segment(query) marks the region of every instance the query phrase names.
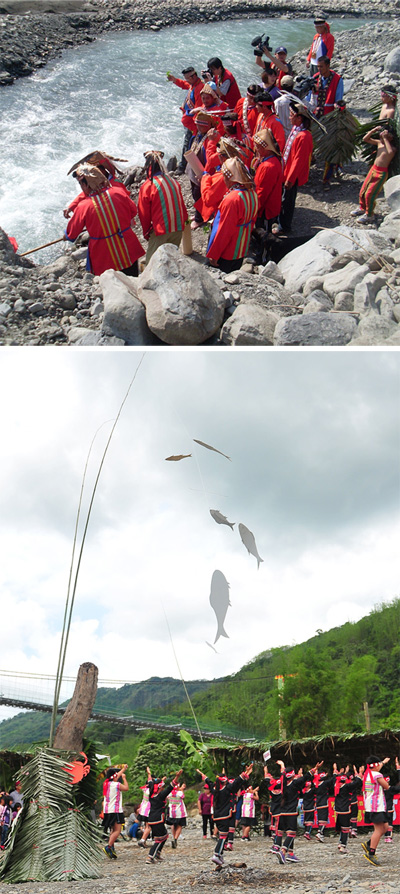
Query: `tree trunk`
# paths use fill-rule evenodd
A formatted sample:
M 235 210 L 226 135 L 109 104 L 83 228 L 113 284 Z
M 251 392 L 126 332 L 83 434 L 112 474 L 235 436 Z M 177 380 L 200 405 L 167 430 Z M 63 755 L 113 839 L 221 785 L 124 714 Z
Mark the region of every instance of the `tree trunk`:
M 95 701 L 97 691 L 98 669 L 94 664 L 87 662 L 80 666 L 72 698 L 59 724 L 55 734 L 53 748 L 72 751 L 81 751 L 83 735 Z

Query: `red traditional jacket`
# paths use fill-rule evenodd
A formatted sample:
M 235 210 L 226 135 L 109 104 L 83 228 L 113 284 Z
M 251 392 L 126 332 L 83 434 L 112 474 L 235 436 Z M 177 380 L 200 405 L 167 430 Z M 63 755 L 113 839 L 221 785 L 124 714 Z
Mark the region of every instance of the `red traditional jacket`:
M 80 201 L 72 217 L 68 223 L 66 231 L 66 236 L 69 241 L 74 241 L 86 226 L 89 236 L 87 267 L 94 275 L 99 275 L 108 269 L 123 270 L 134 264 L 137 259 L 145 254 L 144 250 L 135 234 L 131 228 L 131 221 L 137 212 L 136 206 L 132 200 L 119 189 L 113 187 L 106 187 L 99 192 Z
M 202 102 L 200 94 L 202 89 L 204 86 L 204 82 L 199 78 L 197 83 L 195 85 L 191 85 L 187 80 L 176 79 L 172 82 L 182 89 L 187 89 L 187 94 L 181 108 L 183 114 L 181 122 L 185 128 L 189 129 L 194 133 L 196 130 L 193 118 L 189 115 L 192 109 L 202 106 Z
M 297 179 L 299 187 L 303 185 L 308 181 L 313 148 L 313 139 L 310 131 L 306 129 L 300 131 L 294 136 L 287 159 L 284 166 L 284 173 L 283 178 L 285 183 L 289 183 L 293 186 Z M 291 139 L 293 128 L 287 140 L 288 143 Z
M 157 235 L 173 233 L 179 231 L 183 231 L 188 215 L 179 183 L 167 174 L 157 173 L 152 180 L 148 178 L 140 188 L 138 200 L 138 212 L 143 231 L 144 238 L 148 239 L 152 231 Z
M 217 261 L 221 258 L 228 260 L 243 258 L 247 254 L 251 234 L 258 212 L 258 200 L 255 188 L 244 189 L 238 186 L 230 188 L 222 201 L 214 222 L 206 255 L 211 259 Z
M 201 197 L 195 204 L 195 208 L 199 211 L 205 221 L 209 220 L 211 216 L 215 215 L 223 198 L 227 192 L 228 188 L 224 180 L 222 171 L 219 171 L 212 175 L 207 173 L 202 176 L 200 183 Z
M 280 213 L 282 196 L 283 171 L 282 160 L 272 152 L 270 155 L 262 159 L 257 167 L 254 179 L 259 203 L 259 216 L 264 215 L 267 220 L 276 217 Z
M 283 152 L 286 140 L 285 133 L 282 123 L 277 118 L 270 110 L 269 112 L 259 114 L 256 123 L 254 133 L 258 132 L 263 129 L 269 129 L 272 131 L 273 135 L 279 146 L 281 152 Z
M 215 119 L 215 127 L 223 137 L 225 133 L 223 122 L 219 119 L 229 107 L 225 101 L 217 101 L 211 108 L 207 108 L 201 104 L 196 108 L 211 114 Z M 196 126 L 194 122 L 195 115 L 186 114 L 182 118 L 182 123 L 185 128 L 189 129 L 194 133 L 196 133 Z
M 121 192 L 130 198 L 130 194 L 128 190 L 122 182 L 110 176 L 109 181 L 109 185 L 121 190 Z M 80 192 L 71 202 L 68 206 L 68 210 L 73 213 L 74 213 L 79 203 L 87 197 L 84 192 Z

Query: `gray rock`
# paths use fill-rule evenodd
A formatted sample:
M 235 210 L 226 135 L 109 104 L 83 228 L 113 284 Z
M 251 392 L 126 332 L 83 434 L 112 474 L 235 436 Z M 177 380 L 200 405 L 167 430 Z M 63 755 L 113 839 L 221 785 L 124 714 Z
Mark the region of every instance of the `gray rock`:
M 372 248 L 381 251 L 392 249 L 390 243 L 380 231 L 370 230 L 366 231 L 345 226 L 340 226 L 333 229 L 320 231 L 315 237 L 287 254 L 280 262 L 278 266 L 285 278 L 285 287 L 290 291 L 300 290 L 309 278 L 313 276 L 324 278 L 331 270 L 332 258 L 347 252 L 351 243 L 349 239 L 353 238 L 370 253 Z
M 382 345 L 386 339 L 392 337 L 398 329 L 398 325 L 386 317 L 382 317 L 372 311 L 362 316 L 356 334 L 350 344 L 362 345 L 366 346 L 371 345 Z
M 121 272 L 109 269 L 100 275 L 100 284 L 102 291 L 104 307 L 104 314 L 102 328 L 103 335 L 113 335 L 122 340 L 129 345 L 145 345 L 154 344 L 154 339 L 149 331 L 146 321 L 145 309 L 137 296 L 137 281 Z
M 400 47 L 395 47 L 386 57 L 384 61 L 384 67 L 385 71 L 394 72 L 400 73 Z
M 26 310 L 26 306 L 24 300 L 21 298 L 19 298 L 15 301 L 13 310 L 18 313 L 22 313 Z
M 175 245 L 166 244 L 160 247 L 153 256 L 138 281 L 138 296 L 146 308 L 146 319 L 150 330 L 164 342 L 173 345 L 192 345 L 201 344 L 216 333 L 222 323 L 225 303 L 223 293 L 204 266 L 182 255 Z
M 12 309 L 10 305 L 6 302 L 1 302 L 0 305 L 0 316 L 4 318 L 8 316 Z
M 278 315 L 264 308 L 257 304 L 241 304 L 236 309 L 231 317 L 223 326 L 221 332 L 221 339 L 224 344 L 229 345 L 245 345 L 273 346 L 274 331 L 279 319 Z
M 387 276 L 383 273 L 376 273 L 370 272 L 363 278 L 362 282 L 358 282 L 355 286 L 354 291 L 354 310 L 362 314 L 371 308 L 379 312 L 379 308 L 377 308 L 375 299 L 377 294 L 381 288 L 386 285 Z
M 354 311 L 354 293 L 346 290 L 336 294 L 334 302 L 334 309 L 340 311 Z
M 400 208 L 388 214 L 379 228 L 378 233 L 382 235 L 388 239 L 395 241 L 400 235 Z
M 330 297 L 334 299 L 337 293 L 344 291 L 353 291 L 358 283 L 359 283 L 365 278 L 369 271 L 368 265 L 359 265 L 356 261 L 352 261 L 344 267 L 333 272 L 329 272 L 324 278 L 323 283 L 323 289 Z
M 392 211 L 400 210 L 400 174 L 387 180 L 384 187 L 384 192 L 385 198 L 388 204 Z
M 44 306 L 41 302 L 33 302 L 35 303 L 31 304 L 29 308 L 30 312 L 38 316 L 41 316 L 46 314 L 46 310 Z
M 303 313 L 309 313 L 315 311 L 315 312 L 322 311 L 329 312 L 333 307 L 333 302 L 323 290 L 316 289 L 309 294 L 304 308 Z
M 281 319 L 277 324 L 274 335 L 274 344 L 282 346 L 347 345 L 355 335 L 357 328 L 357 323 L 353 316 L 345 313 L 332 314 L 316 313 L 304 316 Z
M 70 293 L 64 293 L 59 297 L 58 302 L 61 307 L 66 310 L 73 310 L 76 308 L 77 304 L 75 297 L 72 292 Z
M 306 299 L 313 291 L 318 290 L 322 290 L 323 284 L 323 277 L 313 276 L 308 279 L 305 283 L 303 287 L 303 295 Z
M 42 274 L 47 276 L 51 274 L 57 278 L 68 272 L 70 261 L 69 256 L 63 255 L 50 264 L 42 267 L 41 270 Z
M 108 336 L 97 332 L 86 333 L 82 338 L 75 341 L 74 344 L 78 346 L 103 346 L 122 347 L 126 344 L 124 340 L 113 336 Z
M 274 261 L 270 260 L 265 266 L 259 269 L 259 275 L 268 277 L 274 279 L 279 283 L 284 284 L 284 278 L 278 266 Z
M 77 262 L 84 260 L 86 260 L 87 254 L 87 248 L 85 247 L 81 247 L 74 250 L 71 255 L 72 259 Z

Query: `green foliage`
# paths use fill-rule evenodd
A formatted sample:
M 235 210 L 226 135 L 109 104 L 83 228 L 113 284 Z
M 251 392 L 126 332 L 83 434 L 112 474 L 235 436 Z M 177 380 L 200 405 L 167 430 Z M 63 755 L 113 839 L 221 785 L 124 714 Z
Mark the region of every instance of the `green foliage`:
M 368 122 L 359 125 L 356 135 L 356 146 L 358 147 L 361 157 L 371 166 L 374 162 L 376 151 L 375 145 L 364 142 L 364 138 L 368 132 L 378 125 L 381 125 L 390 131 L 395 137 L 396 154 L 389 167 L 389 177 L 400 174 L 400 128 L 399 107 L 397 105 L 394 119 L 378 119 L 382 108 L 381 103 L 377 103 L 368 110 L 372 118 Z
M 26 764 L 20 774 L 24 799 L 24 806 L 11 832 L 0 866 L 0 877 L 11 883 L 27 881 L 49 881 L 94 878 L 99 876 L 100 857 L 99 836 L 97 828 L 78 807 L 77 798 L 82 801 L 82 794 L 79 795 L 79 786 L 71 785 L 71 778 L 66 769 L 69 762 L 75 759 L 76 755 L 65 752 L 59 753 L 47 747 L 39 750 L 33 759 Z
M 351 160 L 355 154 L 356 150 L 356 136 L 360 125 L 357 119 L 345 108 L 340 108 L 323 117 L 322 122 L 327 132 L 325 133 L 314 123 L 312 129 L 314 148 L 314 154 L 328 163 L 341 165 Z

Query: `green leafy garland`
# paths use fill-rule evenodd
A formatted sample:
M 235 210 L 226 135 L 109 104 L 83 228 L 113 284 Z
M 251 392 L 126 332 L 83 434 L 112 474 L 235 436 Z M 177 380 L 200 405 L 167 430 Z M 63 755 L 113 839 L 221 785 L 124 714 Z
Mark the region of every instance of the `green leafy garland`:
M 41 748 L 33 758 L 18 775 L 22 782 L 24 805 L 13 824 L 5 849 L 0 861 L 0 878 L 9 883 L 32 881 L 44 881 L 75 880 L 99 877 L 101 857 L 99 829 L 89 816 L 88 792 L 92 784 L 85 781 L 75 785 L 71 785 L 71 777 L 65 768 L 79 756 L 68 752 L 59 752 L 49 748 Z M 89 776 L 94 772 L 93 767 Z

